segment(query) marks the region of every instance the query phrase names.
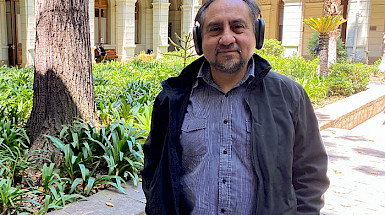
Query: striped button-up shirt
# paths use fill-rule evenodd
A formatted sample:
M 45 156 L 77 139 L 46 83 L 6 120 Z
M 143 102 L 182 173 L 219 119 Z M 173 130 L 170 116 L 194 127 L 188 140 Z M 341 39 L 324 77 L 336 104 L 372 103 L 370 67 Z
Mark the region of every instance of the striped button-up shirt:
M 183 173 L 181 178 L 182 194 L 187 201 L 194 205 L 193 214 L 240 214 L 244 215 L 252 214 L 255 209 L 256 199 L 256 176 L 252 165 L 250 139 L 251 124 L 250 119 L 250 113 L 244 98 L 247 84 L 254 75 L 254 62 L 250 61 L 244 78 L 232 89 L 227 94 L 213 81 L 208 63 L 206 62 L 202 65 L 190 96 L 186 114 L 183 123 L 180 138 L 183 150 L 182 157 L 182 168 Z

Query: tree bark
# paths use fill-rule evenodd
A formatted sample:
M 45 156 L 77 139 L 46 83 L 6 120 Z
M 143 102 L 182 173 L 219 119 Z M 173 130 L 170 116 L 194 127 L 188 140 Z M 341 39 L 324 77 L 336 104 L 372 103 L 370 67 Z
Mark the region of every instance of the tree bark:
M 328 66 L 332 65 L 330 64 L 335 64 L 337 59 L 337 41 L 339 34 L 340 36 L 340 31 L 341 30 L 337 29 L 329 33 L 329 37 L 328 56 Z M 327 0 L 327 1 L 324 7 L 324 12 L 326 16 L 340 16 L 341 14 L 341 0 Z
M 319 57 L 320 73 L 326 76 L 328 76 L 328 52 L 329 38 L 329 34 L 327 33 L 320 33 L 319 36 L 319 49 L 320 49 L 319 53 Z
M 331 64 L 335 64 L 337 60 L 337 40 L 340 33 L 340 30 L 338 29 L 335 30 L 329 33 L 329 37 L 328 54 L 328 68 Z
M 385 31 L 383 34 L 383 53 L 381 62 L 378 68 L 379 72 L 385 73 Z
M 60 130 L 60 126 L 64 124 L 72 124 L 73 120 L 77 119 L 92 120 L 98 122 L 99 119 L 97 115 L 93 84 L 90 45 L 89 32 L 90 34 L 88 9 L 89 5 L 87 0 L 73 0 L 69 1 L 63 0 L 36 0 L 35 4 L 36 26 L 35 57 L 35 65 L 33 89 L 34 91 L 32 112 L 26 126 L 30 132 L 28 132 L 31 142 L 31 149 L 43 149 L 48 150 L 42 154 L 49 156 L 54 148 L 51 144 L 47 144 L 43 147 L 45 141 L 41 134 L 56 135 Z

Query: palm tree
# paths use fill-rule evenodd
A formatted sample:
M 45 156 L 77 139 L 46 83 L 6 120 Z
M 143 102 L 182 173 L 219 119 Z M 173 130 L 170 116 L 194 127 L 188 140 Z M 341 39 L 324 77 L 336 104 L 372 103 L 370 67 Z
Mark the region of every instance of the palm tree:
M 338 37 L 340 34 L 340 29 L 336 28 L 335 30 L 330 32 L 329 35 L 328 57 L 328 66 L 332 65 L 330 64 L 335 64 L 337 59 L 337 45 Z M 341 14 L 341 0 L 325 0 L 324 5 L 324 10 L 323 15 L 326 16 L 340 16 Z
M 304 22 L 308 25 L 314 30 L 318 32 L 319 32 L 319 56 L 320 73 L 326 76 L 328 76 L 328 53 L 329 37 L 329 33 L 333 31 L 341 24 L 347 21 L 340 16 L 322 16 L 321 18 L 311 17 L 309 19 L 305 19 Z

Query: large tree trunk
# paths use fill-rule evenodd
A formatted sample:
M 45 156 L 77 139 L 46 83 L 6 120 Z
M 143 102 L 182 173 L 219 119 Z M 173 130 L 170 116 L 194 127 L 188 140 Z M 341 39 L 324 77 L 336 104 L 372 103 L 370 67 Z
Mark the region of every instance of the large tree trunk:
M 330 64 L 335 64 L 337 60 L 337 40 L 340 33 L 340 30 L 338 29 L 335 30 L 329 33 L 329 37 L 328 54 L 328 66 L 332 65 Z
M 385 73 L 385 31 L 383 34 L 383 53 L 381 62 L 378 68 L 380 72 Z
M 48 151 L 44 153 L 49 156 L 53 149 L 52 144 L 47 144 L 43 147 L 44 139 L 41 134 L 56 135 L 62 124 L 70 124 L 76 119 L 81 119 L 98 121 L 96 109 L 92 75 L 92 70 L 89 33 L 89 17 L 88 13 L 89 3 L 87 0 L 36 0 L 35 6 L 36 24 L 35 65 L 33 91 L 34 89 L 32 113 L 26 125 L 29 130 L 29 136 L 32 144 L 31 149 L 44 149 Z
M 319 57 L 320 73 L 326 76 L 328 76 L 328 51 L 329 37 L 328 33 L 320 33 L 319 36 L 319 49 L 320 49 L 319 53 Z
M 338 37 L 340 34 L 340 29 L 337 29 L 329 33 L 329 37 L 328 56 L 328 66 L 332 65 L 330 64 L 335 64 L 337 59 L 337 41 Z M 341 14 L 341 0 L 327 0 L 324 7 L 324 15 L 329 16 L 340 16 Z

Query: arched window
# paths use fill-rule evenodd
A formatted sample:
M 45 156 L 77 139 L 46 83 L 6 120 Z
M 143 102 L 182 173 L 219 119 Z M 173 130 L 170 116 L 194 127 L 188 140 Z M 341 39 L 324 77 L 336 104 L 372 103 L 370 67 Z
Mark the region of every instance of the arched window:
M 139 19 L 139 4 L 137 1 L 135 4 L 135 43 L 138 44 L 140 43 L 139 30 L 140 30 L 139 25 L 140 24 Z
M 108 4 L 107 0 L 95 0 L 95 16 L 94 23 L 95 29 L 94 27 L 95 33 L 94 32 L 95 39 L 95 43 L 109 43 L 108 21 Z
M 22 54 L 21 25 L 20 8 L 20 4 L 19 0 L 7 0 L 5 1 L 6 5 L 6 15 L 7 31 L 9 58 L 9 65 L 14 66 L 23 64 L 22 63 Z

